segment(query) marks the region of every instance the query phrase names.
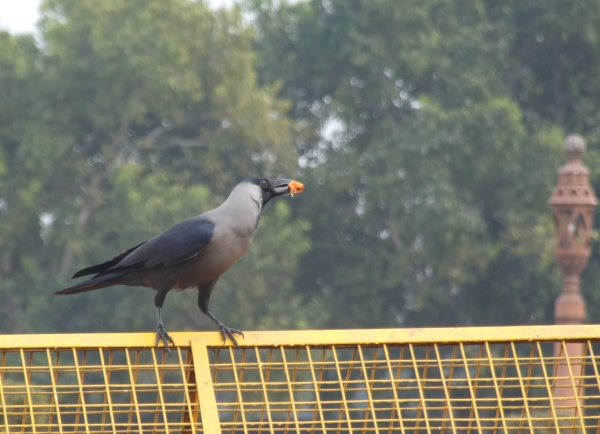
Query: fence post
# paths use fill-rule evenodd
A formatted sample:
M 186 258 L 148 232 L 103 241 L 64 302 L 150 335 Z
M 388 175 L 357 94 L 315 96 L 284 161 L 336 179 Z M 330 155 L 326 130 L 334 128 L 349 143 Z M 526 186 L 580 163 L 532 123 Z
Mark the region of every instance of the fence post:
M 200 339 L 193 339 L 191 342 L 191 347 L 195 377 L 199 400 L 200 414 L 202 421 L 203 432 L 213 434 L 221 434 L 221 430 L 216 398 L 212 380 L 208 355 L 208 349 L 205 342 Z

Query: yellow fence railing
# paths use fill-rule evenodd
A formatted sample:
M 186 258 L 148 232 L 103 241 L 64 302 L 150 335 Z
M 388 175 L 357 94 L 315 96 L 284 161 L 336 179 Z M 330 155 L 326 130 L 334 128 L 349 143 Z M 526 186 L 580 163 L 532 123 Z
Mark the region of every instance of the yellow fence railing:
M 248 332 L 238 348 L 221 345 L 219 333 L 172 333 L 175 343 L 170 357 L 154 346 L 154 334 L 0 335 L 0 433 L 247 433 L 547 433 L 599 433 L 600 403 L 600 326 L 541 326 L 523 327 L 267 332 Z

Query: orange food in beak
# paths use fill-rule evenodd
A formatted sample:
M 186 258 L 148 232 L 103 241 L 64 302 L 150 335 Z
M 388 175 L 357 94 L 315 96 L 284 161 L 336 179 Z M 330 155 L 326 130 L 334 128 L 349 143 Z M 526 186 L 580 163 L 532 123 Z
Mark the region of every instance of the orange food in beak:
M 292 181 L 288 184 L 288 188 L 290 193 L 292 197 L 296 194 L 302 193 L 304 189 L 304 185 L 301 183 L 296 181 Z

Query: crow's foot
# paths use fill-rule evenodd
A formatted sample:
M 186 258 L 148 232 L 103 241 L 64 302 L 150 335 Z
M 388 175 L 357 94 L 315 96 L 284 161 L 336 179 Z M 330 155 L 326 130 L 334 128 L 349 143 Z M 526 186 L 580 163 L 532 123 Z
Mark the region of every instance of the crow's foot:
M 218 327 L 223 339 L 223 343 L 225 344 L 227 340 L 227 337 L 229 337 L 235 346 L 238 347 L 238 343 L 234 336 L 234 334 L 238 334 L 244 337 L 244 335 L 242 331 L 236 329 L 230 328 L 219 322 Z
M 157 326 L 156 335 L 156 339 L 155 346 L 159 346 L 159 341 L 163 342 L 165 347 L 165 351 L 170 354 L 169 342 L 174 345 L 174 341 L 173 340 L 166 331 L 163 324 L 160 321 Z

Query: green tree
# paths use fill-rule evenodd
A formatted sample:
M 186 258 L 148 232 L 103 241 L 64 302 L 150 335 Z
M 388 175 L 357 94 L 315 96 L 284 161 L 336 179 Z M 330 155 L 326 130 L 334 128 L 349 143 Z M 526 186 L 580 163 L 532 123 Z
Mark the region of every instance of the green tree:
M 492 20 L 486 1 L 339 1 L 293 3 L 254 2 L 251 8 L 257 14 L 257 63 L 263 84 L 281 84 L 281 95 L 295 102 L 290 114 L 303 126 L 296 148 L 312 194 L 307 216 L 313 220 L 311 235 L 314 249 L 304 257 L 297 285 L 339 307 L 327 323 L 336 326 L 374 326 L 528 323 L 548 320 L 557 277 L 551 266 L 551 221 L 546 202 L 560 156 L 562 130 L 542 120 L 534 125 L 525 121 L 525 113 L 513 97 L 507 81 L 514 30 L 505 20 Z
M 0 329 L 5 330 L 15 330 L 22 307 L 19 303 L 20 297 L 20 286 L 24 281 L 20 270 L 18 250 L 39 250 L 42 243 L 39 233 L 39 223 L 37 199 L 41 190 L 41 181 L 35 176 L 34 168 L 26 163 L 21 147 L 30 129 L 29 121 L 39 105 L 34 93 L 39 90 L 40 72 L 34 66 L 41 57 L 32 36 L 15 37 L 0 31 L 0 110 L 0 272 L 2 277 L 0 284 L 3 288 L 0 306 Z
M 600 54 L 598 47 L 600 32 L 600 3 L 594 0 L 582 0 L 575 2 L 529 0 L 508 2 L 501 5 L 490 1 L 488 15 L 493 22 L 502 22 L 509 32 L 509 45 L 510 61 L 505 72 L 507 84 L 514 101 L 520 106 L 529 129 L 536 129 L 540 123 L 552 123 L 567 133 L 576 133 L 585 135 L 588 145 L 584 160 L 591 170 L 591 178 L 596 191 L 600 191 L 600 132 L 598 126 L 598 102 L 600 98 Z M 600 318 L 600 291 L 598 290 L 600 250 L 596 241 L 590 261 L 582 276 L 582 289 L 588 305 L 588 320 L 595 322 Z M 595 220 L 600 222 L 600 213 L 596 212 Z M 557 164 L 563 164 L 566 160 L 564 155 Z
M 293 3 L 247 0 L 248 15 L 235 8 L 213 12 L 197 1 L 49 0 L 44 2 L 39 49 L 32 38 L 0 34 L 0 327 L 4 330 L 151 330 L 155 323 L 149 290 L 117 288 L 70 298 L 52 297 L 75 269 L 102 260 L 153 235 L 176 222 L 217 205 L 240 178 L 259 173 L 290 176 L 297 168 L 308 189 L 298 200 L 277 203 L 264 218 L 252 251 L 222 279 L 212 302 L 215 312 L 228 324 L 249 328 L 486 324 L 549 322 L 560 279 L 552 257 L 550 210 L 546 202 L 563 159 L 562 138 L 568 131 L 586 135 L 590 150 L 585 156 L 597 188 L 600 179 L 594 169 L 600 162 L 597 116 L 599 99 L 598 1 L 567 2 L 534 0 L 505 2 L 442 0 L 397 2 L 390 0 L 330 0 Z M 166 304 L 169 328 L 213 328 L 190 301 L 191 294 L 172 294 Z M 595 289 L 600 251 L 596 249 L 582 281 L 592 320 L 598 316 L 600 293 Z
M 291 122 L 284 117 L 287 106 L 276 99 L 273 89 L 258 87 L 252 61 L 251 33 L 238 9 L 211 12 L 205 4 L 192 1 L 46 0 L 42 8 L 41 35 L 43 51 L 37 52 L 30 38 L 30 50 L 17 57 L 28 68 L 22 79 L 27 99 L 20 113 L 27 115 L 17 128 L 18 141 L 2 138 L 2 149 L 15 150 L 1 160 L 18 175 L 10 194 L 5 195 L 8 242 L 3 244 L 3 250 L 12 260 L 11 279 L 3 277 L 0 292 L 18 308 L 10 327 L 23 331 L 152 330 L 154 326 L 153 295 L 148 289 L 114 288 L 82 296 L 54 297 L 53 292 L 68 284 L 67 278 L 77 269 L 106 259 L 157 234 L 171 225 L 218 205 L 238 181 L 248 176 L 288 174 L 295 166 L 290 135 Z M 237 301 L 221 302 L 215 310 L 226 323 L 252 328 L 270 324 L 262 318 L 266 297 L 281 305 L 290 293 L 296 262 L 309 246 L 305 235 L 309 223 L 293 217 L 285 203 L 266 213 L 266 223 L 283 231 L 260 231 L 255 247 L 261 257 L 250 253 L 219 283 L 214 299 L 220 296 Z M 199 329 L 197 322 L 212 331 L 211 321 L 202 319 L 193 294 L 170 295 L 164 315 L 169 328 Z M 16 61 L 19 41 L 7 36 L 9 47 L 0 50 L 3 61 L 15 64 L 6 85 L 21 79 Z M 287 323 L 298 325 L 296 317 Z

